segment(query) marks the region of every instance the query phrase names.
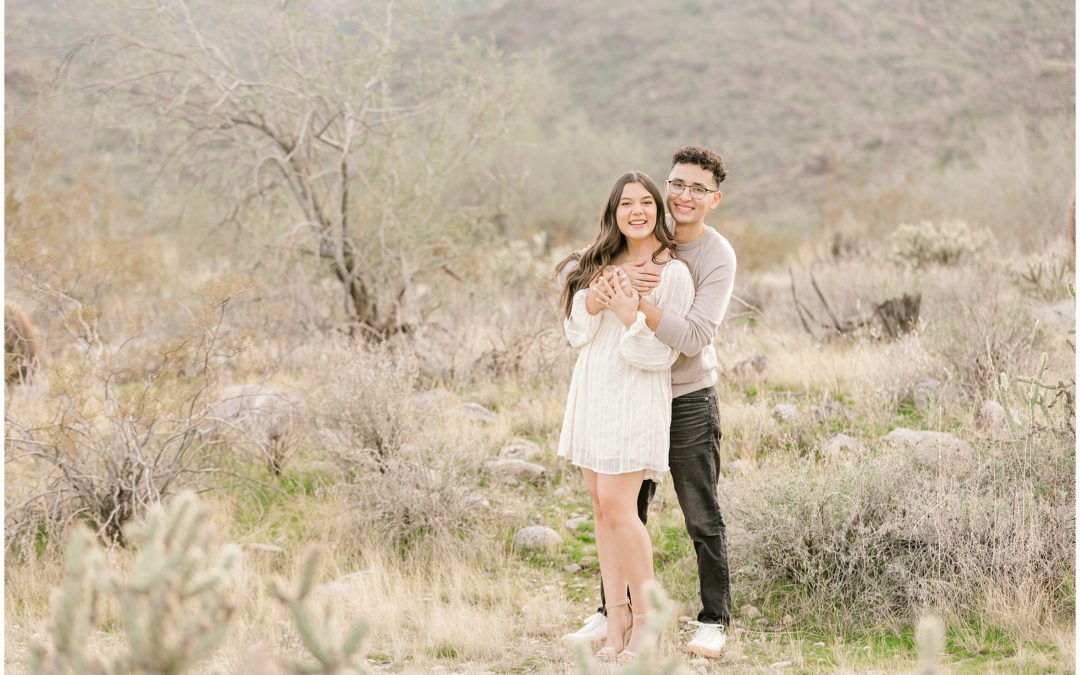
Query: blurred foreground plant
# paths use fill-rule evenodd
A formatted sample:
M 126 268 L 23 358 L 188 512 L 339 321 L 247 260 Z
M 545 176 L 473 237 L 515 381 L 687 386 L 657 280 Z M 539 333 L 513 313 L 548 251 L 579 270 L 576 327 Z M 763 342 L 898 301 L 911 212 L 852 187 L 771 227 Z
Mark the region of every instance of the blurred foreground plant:
M 277 599 L 287 607 L 299 632 L 302 642 L 315 661 L 303 661 L 293 658 L 282 659 L 282 664 L 292 673 L 298 674 L 353 675 L 372 673 L 364 662 L 361 646 L 368 629 L 367 623 L 361 621 L 354 623 L 343 636 L 337 623 L 331 616 L 322 623 L 318 622 L 309 601 L 316 577 L 320 553 L 318 548 L 312 547 L 304 554 L 299 578 L 291 589 L 281 580 L 274 582 L 273 591 Z
M 30 651 L 30 671 L 33 675 L 59 673 L 114 674 L 140 672 L 168 675 L 180 673 L 206 658 L 224 639 L 234 607 L 221 593 L 240 555 L 236 545 L 228 545 L 218 554 L 212 555 L 212 530 L 204 525 L 209 512 L 192 493 L 184 493 L 167 510 L 160 506 L 152 508 L 145 524 L 128 526 L 128 537 L 137 550 L 130 574 L 106 568 L 95 537 L 82 526 L 76 529 L 66 548 L 66 580 L 53 596 L 53 616 L 49 644 L 35 643 Z M 96 611 L 104 596 L 115 599 L 126 638 L 124 650 L 115 656 L 98 656 L 86 641 L 101 620 Z

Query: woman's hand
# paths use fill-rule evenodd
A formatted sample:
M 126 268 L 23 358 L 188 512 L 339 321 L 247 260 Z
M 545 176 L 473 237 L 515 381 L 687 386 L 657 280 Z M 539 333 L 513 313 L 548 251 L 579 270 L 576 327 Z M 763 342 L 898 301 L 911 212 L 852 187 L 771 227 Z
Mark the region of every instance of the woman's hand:
M 632 286 L 628 276 L 619 267 L 609 274 L 599 276 L 594 282 L 592 289 L 598 300 L 604 307 L 611 309 L 623 324 L 628 327 L 635 321 L 640 295 Z

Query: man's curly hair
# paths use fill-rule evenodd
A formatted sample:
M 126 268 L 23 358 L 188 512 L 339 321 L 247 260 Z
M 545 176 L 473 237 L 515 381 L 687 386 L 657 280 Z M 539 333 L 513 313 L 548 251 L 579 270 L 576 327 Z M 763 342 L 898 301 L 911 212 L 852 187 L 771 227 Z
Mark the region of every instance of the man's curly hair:
M 710 149 L 700 146 L 689 145 L 681 148 L 675 152 L 672 158 L 672 166 L 680 163 L 697 165 L 711 172 L 714 176 L 718 185 L 723 182 L 727 174 L 726 166 L 722 157 Z

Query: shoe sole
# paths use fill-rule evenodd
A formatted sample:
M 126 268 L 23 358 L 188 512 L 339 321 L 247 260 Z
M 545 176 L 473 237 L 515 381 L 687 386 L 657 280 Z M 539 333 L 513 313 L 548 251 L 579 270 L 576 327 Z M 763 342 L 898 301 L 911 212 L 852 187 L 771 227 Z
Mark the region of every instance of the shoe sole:
M 719 657 L 723 648 L 717 649 L 712 649 L 705 647 L 694 645 L 688 645 L 687 649 L 690 652 L 697 655 L 713 658 Z

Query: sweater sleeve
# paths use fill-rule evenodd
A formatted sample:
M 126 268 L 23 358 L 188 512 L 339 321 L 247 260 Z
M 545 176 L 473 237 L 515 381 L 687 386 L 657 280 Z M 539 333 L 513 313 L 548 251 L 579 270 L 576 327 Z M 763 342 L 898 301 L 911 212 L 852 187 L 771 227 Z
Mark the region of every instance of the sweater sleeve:
M 726 241 L 709 268 L 702 276 L 697 286 L 693 304 L 685 315 L 679 315 L 665 310 L 661 314 L 656 333 L 659 339 L 679 352 L 692 358 L 713 342 L 717 330 L 726 312 L 733 291 L 736 268 L 736 259 L 734 251 Z
M 586 297 L 590 291 L 587 287 L 578 291 L 574 296 L 570 316 L 564 320 L 564 332 L 571 346 L 576 349 L 580 349 L 590 342 L 596 334 L 600 325 L 602 317 L 602 311 L 595 314 L 589 314 L 586 304 Z
M 679 352 L 666 344 L 646 325 L 644 313 L 638 312 L 634 322 L 621 337 L 619 347 L 621 355 L 632 365 L 645 370 L 658 371 L 669 369 L 678 358 Z M 695 293 L 693 281 L 688 269 L 683 262 L 673 261 L 665 268 L 662 280 L 658 290 L 657 304 L 663 311 L 663 315 L 672 314 L 681 318 L 689 311 L 694 301 Z

